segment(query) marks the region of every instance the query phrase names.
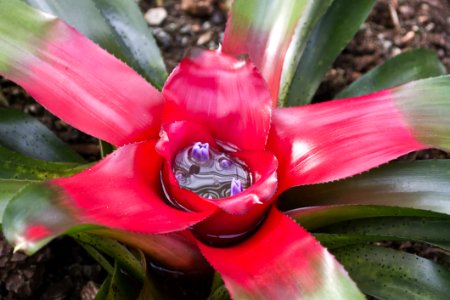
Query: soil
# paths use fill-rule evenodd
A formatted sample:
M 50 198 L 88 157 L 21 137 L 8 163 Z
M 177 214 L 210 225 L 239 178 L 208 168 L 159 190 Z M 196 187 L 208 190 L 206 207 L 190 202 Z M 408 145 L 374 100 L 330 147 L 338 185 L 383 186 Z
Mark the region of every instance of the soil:
M 331 98 L 344 87 L 364 73 L 389 58 L 408 49 L 421 47 L 435 49 L 439 57 L 450 72 L 450 7 L 446 0 L 419 0 L 397 1 L 379 0 L 369 18 L 331 68 L 320 87 L 314 101 L 322 101 Z M 30 258 L 20 253 L 12 253 L 12 248 L 0 237 L 0 299 L 92 299 L 105 274 L 97 264 L 73 241 L 67 238 L 59 238 Z M 223 8 L 225 1 L 198 1 L 206 4 L 206 8 L 183 10 L 180 0 L 141 0 L 139 3 L 144 13 L 161 2 L 168 15 L 159 26 L 153 26 L 152 29 L 161 49 L 169 71 L 173 69 L 183 56 L 188 48 L 195 46 L 214 48 L 218 46 L 222 37 L 226 19 L 226 13 Z M 21 89 L 11 82 L 0 78 L 0 107 L 10 107 L 20 109 L 37 118 L 88 160 L 93 161 L 99 159 L 99 148 L 96 140 L 74 129 L 48 113 Z M 392 244 L 388 245 L 434 259 L 450 267 L 450 256 L 440 250 L 413 243 Z M 447 153 L 435 150 L 410 154 L 401 159 L 419 159 L 448 157 Z

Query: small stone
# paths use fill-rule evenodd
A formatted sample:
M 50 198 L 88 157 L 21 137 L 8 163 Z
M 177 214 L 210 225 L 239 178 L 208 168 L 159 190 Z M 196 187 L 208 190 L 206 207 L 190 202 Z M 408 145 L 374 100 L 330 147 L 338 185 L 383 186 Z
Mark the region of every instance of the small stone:
M 182 27 L 181 28 L 179 32 L 184 35 L 186 35 L 192 33 L 192 26 L 189 24 L 187 24 Z
M 402 53 L 401 49 L 397 47 L 394 47 L 392 50 L 392 56 L 395 56 L 400 54 L 401 53 Z
M 207 48 L 211 50 L 215 50 L 219 48 L 219 44 L 218 44 L 214 41 L 210 41 L 207 46 Z
M 409 42 L 414 39 L 415 35 L 415 32 L 414 31 L 410 31 L 406 33 L 400 40 L 400 44 L 403 45 L 407 44 Z
M 383 40 L 382 43 L 384 49 L 386 49 L 386 50 L 391 48 L 393 44 L 392 41 L 387 40 Z
M 152 8 L 147 11 L 144 16 L 148 24 L 152 26 L 158 26 L 166 19 L 168 14 L 164 7 L 157 7 L 156 8 Z
M 207 21 L 203 23 L 201 28 L 202 28 L 203 31 L 207 31 L 207 30 L 211 29 L 211 23 Z
M 20 252 L 15 252 L 11 258 L 11 261 L 14 262 L 20 262 L 26 260 L 27 256 L 24 254 Z
M 411 6 L 407 5 L 403 5 L 399 7 L 399 11 L 402 16 L 409 18 L 414 16 L 415 15 L 415 11 L 414 10 Z
M 154 35 L 157 40 L 162 48 L 168 48 L 172 46 L 173 40 L 171 36 L 166 32 L 163 30 L 159 28 L 155 28 L 153 31 Z
M 169 23 L 166 27 L 165 25 L 165 29 L 170 32 L 174 32 L 178 30 L 178 25 L 175 23 Z
M 197 41 L 197 45 L 202 45 L 206 44 L 211 40 L 213 36 L 213 32 L 211 31 L 209 31 L 201 35 L 200 36 Z
M 227 13 L 231 10 L 232 2 L 234 0 L 218 0 L 218 6 L 219 8 L 222 12 Z
M 90 281 L 82 288 L 80 295 L 81 293 L 81 300 L 94 300 L 99 290 L 99 288 L 94 282 Z
M 184 12 L 185 11 L 193 16 L 201 17 L 205 16 L 209 16 L 212 14 L 213 10 L 213 4 L 214 0 L 182 0 L 181 3 L 181 8 Z
M 185 47 L 188 46 L 190 41 L 189 37 L 185 36 L 182 37 L 180 42 L 181 46 Z
M 417 17 L 418 22 L 421 24 L 423 24 L 429 20 L 429 17 L 426 15 L 421 15 Z
M 435 28 L 435 24 L 434 23 L 430 23 L 425 26 L 425 30 L 429 32 L 433 30 Z
M 191 28 L 194 33 L 200 32 L 201 28 L 202 27 L 198 24 L 193 24 Z
M 225 17 L 223 13 L 219 10 L 215 10 L 210 19 L 211 23 L 215 25 L 220 25 L 224 23 L 225 23 Z

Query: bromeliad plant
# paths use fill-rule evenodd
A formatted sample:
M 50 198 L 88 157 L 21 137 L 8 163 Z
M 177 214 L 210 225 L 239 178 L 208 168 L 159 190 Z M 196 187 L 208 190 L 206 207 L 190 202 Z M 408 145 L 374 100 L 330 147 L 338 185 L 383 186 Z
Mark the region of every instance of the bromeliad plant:
M 133 1 L 27 1 L 37 7 L 57 15 L 125 62 L 114 57 L 62 21 L 16 0 L 0 0 L 0 73 L 24 87 L 39 103 L 68 123 L 118 148 L 95 165 L 80 165 L 75 154 L 68 152 L 50 135 L 23 115 L 7 111 L 1 112 L 2 195 L 0 209 L 5 237 L 20 250 L 33 253 L 56 236 L 66 233 L 76 238 L 111 273 L 97 297 L 132 297 L 123 289 L 121 268 L 144 284 L 141 299 L 157 297 L 158 289 L 150 284 L 138 260 L 119 244 L 99 236 L 117 239 L 145 252 L 154 266 L 183 271 L 209 271 L 209 264 L 219 273 L 232 299 L 364 299 L 362 292 L 384 299 L 411 297 L 444 299 L 449 292 L 450 271 L 427 259 L 367 243 L 388 240 L 415 240 L 449 250 L 449 218 L 448 161 L 399 162 L 350 178 L 409 152 L 432 147 L 450 148 L 450 76 L 421 79 L 441 75 L 445 72 L 433 53 L 423 49 L 402 54 L 372 71 L 341 93 L 349 98 L 312 105 L 284 108 L 309 102 L 322 76 L 368 14 L 375 1 L 269 1 L 235 0 L 221 50 L 192 50 L 167 78 L 157 49 Z M 19 141 L 4 138 L 27 130 L 43 135 L 36 150 Z M 216 299 L 227 297 L 219 283 L 209 297 Z M 123 293 L 115 296 L 107 288 L 115 285 Z M 96 28 L 87 27 L 85 20 L 96 20 Z M 73 163 L 43 162 L 35 158 Z M 115 258 L 114 267 L 103 255 Z M 14 153 L 11 149 L 34 158 Z

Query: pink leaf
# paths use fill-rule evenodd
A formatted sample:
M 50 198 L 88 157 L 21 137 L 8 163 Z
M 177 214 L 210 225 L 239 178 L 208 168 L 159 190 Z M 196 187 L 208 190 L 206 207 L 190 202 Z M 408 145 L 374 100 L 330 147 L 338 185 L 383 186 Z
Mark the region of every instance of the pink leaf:
M 275 209 L 272 209 L 261 227 L 248 239 L 234 246 L 222 248 L 213 248 L 199 242 L 199 247 L 206 258 L 221 275 L 233 299 L 329 299 L 333 298 L 348 299 L 364 299 L 341 265 L 307 232 L 287 217 Z
M 264 80 L 253 65 L 247 60 L 239 60 L 214 51 L 204 51 L 193 53 L 182 61 L 169 78 L 163 90 L 165 101 L 163 123 L 168 123 L 181 120 L 195 122 L 208 129 L 211 134 L 218 140 L 243 150 L 257 149 L 262 150 L 265 146 L 270 125 L 271 107 L 270 95 Z

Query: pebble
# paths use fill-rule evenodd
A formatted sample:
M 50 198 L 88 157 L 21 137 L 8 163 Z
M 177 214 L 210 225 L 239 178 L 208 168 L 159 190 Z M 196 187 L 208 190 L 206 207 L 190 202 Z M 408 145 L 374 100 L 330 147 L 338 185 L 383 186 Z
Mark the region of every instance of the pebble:
M 435 28 L 435 24 L 434 23 L 431 23 L 427 24 L 425 28 L 426 30 L 426 31 L 430 32 L 431 31 Z
M 196 24 L 198 23 L 194 24 L 191 26 L 192 31 L 195 33 L 199 32 L 201 29 L 201 28 L 200 24 Z
M 210 22 L 207 21 L 203 23 L 201 27 L 203 31 L 207 31 L 208 30 L 212 28 L 210 27 L 212 27 Z
M 403 45 L 407 44 L 409 42 L 414 39 L 415 35 L 415 32 L 414 31 L 410 31 L 406 33 L 400 40 L 400 44 Z
M 407 18 L 409 18 L 414 17 L 415 13 L 414 9 L 411 6 L 407 5 L 403 5 L 399 7 L 399 11 L 401 15 Z
M 199 37 L 197 41 L 197 45 L 203 45 L 207 43 L 211 40 L 213 36 L 213 32 L 211 31 L 207 31 L 209 32 L 204 33 L 201 35 Z
M 148 24 L 152 26 L 157 26 L 161 25 L 163 21 L 167 18 L 168 14 L 164 7 L 155 7 L 157 8 L 152 8 L 147 11 L 144 16 Z
M 224 23 L 225 21 L 225 16 L 221 11 L 217 10 L 215 10 L 212 15 L 210 19 L 211 23 L 215 25 L 220 25 Z
M 154 28 L 153 31 L 153 33 L 155 37 L 160 44 L 162 48 L 168 48 L 173 44 L 173 40 L 170 34 L 169 34 L 160 28 Z
M 89 281 L 82 289 L 81 294 L 81 300 L 94 300 L 99 290 L 99 288 L 93 281 Z
M 181 46 L 185 47 L 189 45 L 190 39 L 186 36 L 184 36 L 182 37 L 180 42 Z
M 177 31 L 179 26 L 175 23 L 171 22 L 173 23 L 170 23 L 166 26 L 165 27 L 166 30 L 170 32 L 175 32 Z
M 192 33 L 192 26 L 189 24 L 187 24 L 182 27 L 181 28 L 179 31 L 180 33 L 184 35 L 184 34 L 188 34 Z
M 213 11 L 213 4 L 214 0 L 182 0 L 181 3 L 181 9 L 187 12 L 193 16 L 202 17 L 211 15 Z

